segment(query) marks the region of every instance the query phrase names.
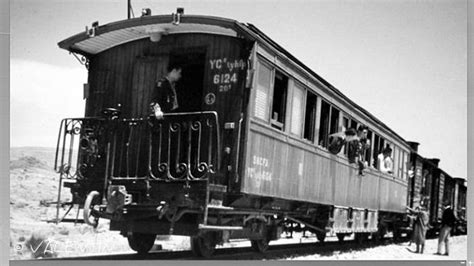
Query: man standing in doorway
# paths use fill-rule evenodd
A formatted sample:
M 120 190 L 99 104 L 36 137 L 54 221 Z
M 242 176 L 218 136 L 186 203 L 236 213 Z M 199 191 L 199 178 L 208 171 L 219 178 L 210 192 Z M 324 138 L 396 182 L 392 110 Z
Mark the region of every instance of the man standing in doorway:
M 166 76 L 158 81 L 152 93 L 152 99 L 150 105 L 154 115 L 158 119 L 163 119 L 163 113 L 166 113 L 174 111 L 179 107 L 176 90 L 176 82 L 181 79 L 182 71 L 182 66 L 175 64 L 169 64 L 167 70 Z

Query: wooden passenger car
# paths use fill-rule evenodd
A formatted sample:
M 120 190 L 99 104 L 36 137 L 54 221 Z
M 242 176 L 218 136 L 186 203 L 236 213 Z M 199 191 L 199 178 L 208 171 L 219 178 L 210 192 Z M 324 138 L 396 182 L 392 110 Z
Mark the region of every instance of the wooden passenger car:
M 328 232 L 341 238 L 353 232 L 364 239 L 371 233 L 399 232 L 407 203 L 409 156 L 412 149 L 406 141 L 374 116 L 356 104 L 252 25 L 221 18 L 175 14 L 160 16 L 148 16 L 98 26 L 60 42 L 58 46 L 82 57 L 89 71 L 88 82 L 85 86 L 86 118 L 64 119 L 58 147 L 57 165 L 76 202 L 84 205 L 86 220 L 93 223 L 89 216 L 111 219 L 111 230 L 118 230 L 129 239 L 130 247 L 144 253 L 152 246 L 156 234 L 178 234 L 192 236 L 193 249 L 200 255 L 209 255 L 216 244 L 233 237 L 248 237 L 256 249 L 265 250 L 270 240 L 277 239 L 288 222 L 297 222 L 305 225 L 322 241 Z M 170 62 L 179 62 L 183 67 L 183 78 L 177 85 L 179 109 L 159 120 L 149 116 L 150 97 L 156 81 L 165 74 L 165 69 Z M 329 135 L 359 125 L 368 125 L 371 146 L 364 156 L 368 166 L 364 175 L 359 175 L 356 165 L 348 163 L 346 149 L 335 155 L 328 151 Z M 377 156 L 386 144 L 393 148 L 394 174 L 384 174 L 377 170 Z M 80 142 L 76 172 L 70 172 L 72 162 L 68 147 L 72 148 Z

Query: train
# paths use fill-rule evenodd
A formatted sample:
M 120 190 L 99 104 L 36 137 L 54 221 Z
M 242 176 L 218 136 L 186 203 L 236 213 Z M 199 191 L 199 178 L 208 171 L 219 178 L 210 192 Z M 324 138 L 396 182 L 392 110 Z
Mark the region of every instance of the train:
M 110 231 L 118 231 L 127 238 L 131 249 L 139 253 L 147 253 L 153 246 L 157 235 L 181 235 L 190 237 L 192 251 L 198 256 L 211 257 L 217 246 L 232 239 L 248 239 L 255 250 L 265 253 L 270 242 L 279 239 L 284 231 L 293 230 L 295 222 L 322 241 L 328 236 L 337 236 L 340 241 L 353 233 L 356 240 L 379 239 L 391 234 L 395 239 L 412 229 L 406 207 L 428 204 L 431 224 L 439 226 L 442 202 L 450 200 L 458 214 L 457 233 L 466 233 L 466 179 L 452 177 L 438 167 L 439 160 L 426 158 L 418 154 L 418 143 L 407 141 L 369 112 L 354 102 L 253 25 L 226 18 L 184 14 L 184 9 L 180 8 L 170 15 L 152 15 L 148 12 L 139 17 L 101 25 L 96 22 L 90 28 L 58 43 L 59 47 L 74 55 L 88 70 L 88 81 L 84 84 L 85 116 L 80 118 L 66 118 L 61 121 L 56 151 L 55 170 L 60 174 L 56 222 L 79 221 L 65 216 L 76 205 L 84 215 L 82 221 L 96 227 L 100 219 L 110 219 Z M 165 75 L 168 64 L 180 64 L 184 76 L 175 86 L 180 105 L 177 110 L 164 114 L 162 120 L 150 115 L 150 102 L 156 82 Z M 363 157 L 367 166 L 362 176 L 354 163 L 349 162 L 347 147 L 335 154 L 328 151 L 330 134 L 366 125 L 371 145 Z M 377 169 L 377 156 L 387 144 L 393 149 L 393 174 L 383 173 Z M 69 189 L 73 199 L 64 203 L 64 189 Z M 64 205 L 71 206 L 63 216 L 60 210 Z

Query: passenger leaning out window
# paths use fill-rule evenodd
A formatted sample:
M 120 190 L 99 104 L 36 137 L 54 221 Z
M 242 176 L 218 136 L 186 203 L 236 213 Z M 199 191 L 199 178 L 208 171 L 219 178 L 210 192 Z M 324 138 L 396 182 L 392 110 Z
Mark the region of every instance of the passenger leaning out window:
M 393 160 L 391 157 L 392 150 L 388 144 L 377 157 L 378 163 L 378 170 L 379 170 L 384 173 L 387 173 L 392 174 L 393 172 Z

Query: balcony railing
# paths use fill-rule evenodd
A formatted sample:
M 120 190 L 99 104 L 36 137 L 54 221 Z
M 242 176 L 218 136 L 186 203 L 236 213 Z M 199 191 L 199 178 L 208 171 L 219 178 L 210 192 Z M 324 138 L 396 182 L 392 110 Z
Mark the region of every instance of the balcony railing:
M 165 114 L 163 121 L 152 118 L 129 119 L 80 118 L 63 119 L 61 125 L 56 153 L 55 168 L 61 175 L 61 179 L 88 179 L 97 181 L 112 178 L 130 179 L 145 178 L 169 180 L 190 180 L 207 178 L 210 173 L 214 173 L 218 168 L 218 161 L 220 148 L 219 137 L 219 124 L 217 114 L 213 112 L 195 112 L 191 113 L 177 113 Z

